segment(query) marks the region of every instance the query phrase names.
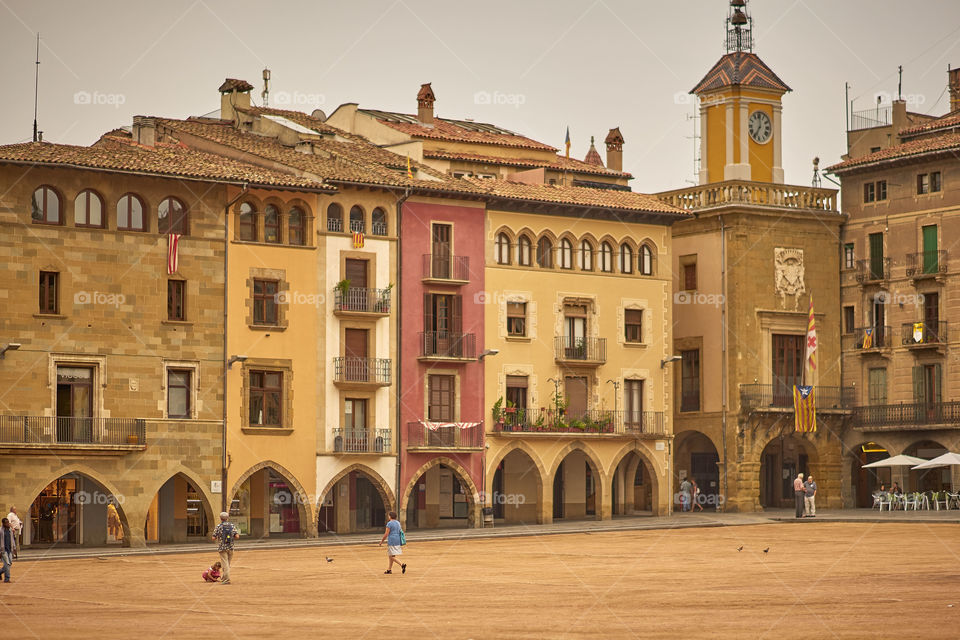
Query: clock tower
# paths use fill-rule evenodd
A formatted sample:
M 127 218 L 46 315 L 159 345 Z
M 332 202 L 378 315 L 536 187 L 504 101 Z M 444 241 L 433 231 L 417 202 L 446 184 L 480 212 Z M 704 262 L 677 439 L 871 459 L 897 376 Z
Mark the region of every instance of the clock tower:
M 699 100 L 701 124 L 701 167 L 699 177 L 700 184 L 730 180 L 748 180 L 783 184 L 781 129 L 781 98 L 790 89 L 753 51 L 753 22 L 747 8 L 747 0 L 731 0 L 726 23 L 726 53 L 691 91 Z

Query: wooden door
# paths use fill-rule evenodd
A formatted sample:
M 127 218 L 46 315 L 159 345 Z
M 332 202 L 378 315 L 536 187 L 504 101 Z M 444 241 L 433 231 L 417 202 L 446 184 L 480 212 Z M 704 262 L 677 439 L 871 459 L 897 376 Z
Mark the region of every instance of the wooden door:
M 923 343 L 939 342 L 939 297 L 938 293 L 924 293 L 924 320 Z
M 368 261 L 360 259 L 346 259 L 344 274 L 349 286 L 346 296 L 347 299 L 343 301 L 345 309 L 355 311 L 368 311 L 367 305 L 368 297 L 366 289 L 368 285 L 368 280 L 367 276 L 368 268 Z
M 452 226 L 447 224 L 433 224 L 432 229 L 432 277 L 437 278 L 450 279 L 451 255 Z
M 347 381 L 358 381 L 362 382 L 369 381 L 368 350 L 368 331 L 364 329 L 348 329 L 344 329 L 345 335 L 345 372 Z
M 802 369 L 804 336 L 796 335 L 774 334 L 772 338 L 773 344 L 772 363 L 773 385 L 773 406 L 782 407 L 792 407 L 793 387 L 802 383 Z
M 454 418 L 454 376 L 446 375 L 430 375 L 428 379 L 429 388 L 428 409 L 428 420 L 439 422 L 452 422 Z
M 587 407 L 587 378 L 579 376 L 569 376 L 565 378 L 565 388 L 566 398 L 568 402 L 567 411 L 567 415 L 576 419 L 580 419 L 586 413 Z
M 939 272 L 938 255 L 937 249 L 938 231 L 937 225 L 928 225 L 922 227 L 923 254 L 923 274 L 933 274 Z

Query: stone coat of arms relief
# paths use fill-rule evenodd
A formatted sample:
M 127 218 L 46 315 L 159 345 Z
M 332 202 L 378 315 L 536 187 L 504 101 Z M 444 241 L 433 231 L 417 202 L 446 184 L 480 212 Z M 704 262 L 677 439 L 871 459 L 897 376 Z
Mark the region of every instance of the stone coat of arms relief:
M 792 298 L 792 310 L 797 312 L 800 295 L 806 292 L 804 278 L 805 273 L 804 260 L 804 253 L 802 249 L 788 248 L 775 248 L 775 281 L 776 293 L 780 299 L 781 308 L 787 309 L 787 297 Z

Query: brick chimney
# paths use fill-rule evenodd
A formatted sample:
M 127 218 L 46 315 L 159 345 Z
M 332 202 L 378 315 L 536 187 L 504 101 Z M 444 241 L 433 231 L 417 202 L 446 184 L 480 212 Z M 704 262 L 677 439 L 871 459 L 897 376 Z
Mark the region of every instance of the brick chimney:
M 156 122 L 154 118 L 143 116 L 133 116 L 132 137 L 133 141 L 145 146 L 152 147 L 156 145 Z
M 950 98 L 950 111 L 952 112 L 960 109 L 960 68 L 948 69 L 948 83 Z
M 418 120 L 425 125 L 433 125 L 434 121 L 434 103 L 436 99 L 431 87 L 431 83 L 422 84 L 417 96 L 418 108 Z
M 237 121 L 237 109 L 250 109 L 250 91 L 254 89 L 252 85 L 244 80 L 227 78 L 219 88 L 221 95 L 221 119 Z
M 624 140 L 618 126 L 610 130 L 605 139 L 607 158 L 606 165 L 608 169 L 623 172 L 622 153 L 622 148 Z

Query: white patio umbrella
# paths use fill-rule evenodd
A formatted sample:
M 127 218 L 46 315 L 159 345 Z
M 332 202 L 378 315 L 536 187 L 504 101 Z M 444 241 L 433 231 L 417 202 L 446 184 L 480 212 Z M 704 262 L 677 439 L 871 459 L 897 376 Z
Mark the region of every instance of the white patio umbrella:
M 868 464 L 862 465 L 862 468 L 899 467 L 909 466 L 916 469 L 916 465 L 928 462 L 924 459 L 901 454 Z
M 927 469 L 946 466 L 960 465 L 960 454 L 956 453 L 948 452 L 928 461 L 913 466 L 912 469 Z

